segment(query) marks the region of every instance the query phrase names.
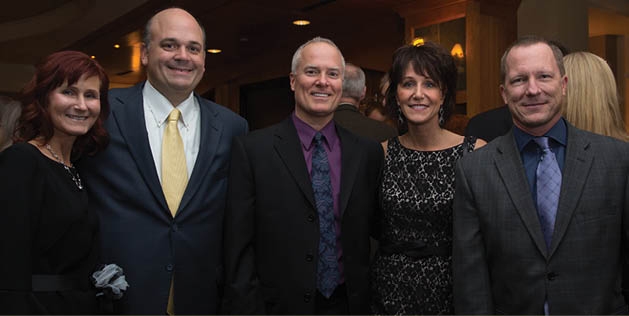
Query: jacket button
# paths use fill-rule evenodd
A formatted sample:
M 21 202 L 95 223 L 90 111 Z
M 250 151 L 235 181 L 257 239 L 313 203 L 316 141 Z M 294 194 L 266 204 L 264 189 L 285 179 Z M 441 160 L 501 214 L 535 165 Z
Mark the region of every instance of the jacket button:
M 313 255 L 309 254 L 305 256 L 305 258 L 307 262 L 311 262 L 313 259 Z
M 313 222 L 314 220 L 314 216 L 313 214 L 309 214 L 307 218 L 308 222 Z
M 557 273 L 553 272 L 551 272 L 547 274 L 547 279 L 550 281 L 554 281 L 557 276 L 558 276 Z
M 165 268 L 166 268 L 166 270 L 170 272 L 173 271 L 173 267 L 175 267 L 171 264 L 167 264 Z
M 310 303 L 311 298 L 311 294 L 310 292 L 306 292 L 304 295 L 304 302 L 308 303 L 309 301 Z

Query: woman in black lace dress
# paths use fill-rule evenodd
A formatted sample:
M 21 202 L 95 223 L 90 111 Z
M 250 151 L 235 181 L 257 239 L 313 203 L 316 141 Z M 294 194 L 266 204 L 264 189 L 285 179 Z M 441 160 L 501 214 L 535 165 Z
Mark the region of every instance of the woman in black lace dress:
M 88 56 L 80 52 L 64 51 L 47 56 L 37 67 L 33 78 L 24 90 L 22 109 L 13 145 L 0 154 L 0 263 L 0 314 L 98 314 L 98 301 L 90 278 L 98 263 L 98 224 L 96 214 L 88 209 L 85 185 L 72 162 L 81 154 L 93 154 L 103 149 L 108 141 L 107 133 L 102 125 L 109 112 L 107 100 L 108 79 L 104 69 Z
M 451 263 L 452 219 L 452 205 L 454 186 L 454 174 L 456 162 L 464 153 L 484 145 L 484 141 L 464 137 L 444 129 L 443 125 L 452 111 L 455 102 L 457 70 L 453 59 L 445 50 L 432 42 L 421 46 L 403 46 L 394 53 L 392 67 L 389 73 L 391 83 L 386 95 L 386 104 L 389 114 L 397 120 L 399 129 L 402 135 L 383 143 L 386 157 L 382 189 L 382 202 L 383 216 L 380 228 L 380 246 L 373 263 L 372 287 L 373 291 L 373 312 L 379 314 L 452 314 Z

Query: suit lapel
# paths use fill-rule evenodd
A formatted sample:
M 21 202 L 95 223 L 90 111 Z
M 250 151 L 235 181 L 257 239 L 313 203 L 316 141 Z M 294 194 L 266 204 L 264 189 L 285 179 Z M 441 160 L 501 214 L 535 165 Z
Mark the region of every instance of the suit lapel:
M 501 138 L 497 147 L 498 155 L 495 156 L 495 164 L 502 180 L 524 224 L 539 250 L 545 257 L 547 253 L 547 249 L 542 232 L 535 205 L 531 194 L 521 158 L 514 139 L 512 131 Z
M 223 124 L 217 118 L 218 112 L 211 108 L 209 103 L 195 95 L 200 107 L 200 138 L 199 151 L 195 161 L 192 173 L 183 196 L 176 216 L 180 214 L 190 202 L 195 194 L 199 189 L 202 181 L 204 181 L 207 176 L 212 174 L 209 171 L 217 150 L 223 130 Z
M 341 171 L 339 211 L 342 218 L 347 207 L 352 190 L 355 179 L 356 180 L 359 168 L 363 156 L 359 154 L 361 151 L 357 149 L 357 138 L 341 127 L 337 125 L 336 129 L 341 143 Z
M 562 178 L 562 184 L 559 203 L 557 211 L 555 227 L 552 239 L 550 256 L 555 251 L 559 243 L 564 236 L 578 202 L 580 198 L 574 198 L 581 196 L 585 184 L 592 166 L 594 154 L 590 149 L 590 143 L 586 136 L 580 131 L 569 124 L 568 124 L 568 136 L 566 149 L 565 162 Z
M 277 126 L 277 128 L 274 133 L 274 141 L 273 145 L 280 158 L 283 162 L 291 175 L 295 180 L 308 201 L 316 210 L 316 205 L 314 202 L 314 195 L 308 171 L 301 147 L 301 143 L 298 137 L 296 128 L 294 126 L 291 117 L 289 117 Z
M 122 105 L 111 112 L 113 118 L 119 127 L 120 133 L 124 139 L 140 173 L 155 198 L 162 205 L 164 212 L 168 209 L 159 179 L 155 169 L 155 165 L 149 143 L 144 116 L 142 90 L 144 83 L 140 83 L 132 88 L 127 90 L 128 94 L 116 98 Z

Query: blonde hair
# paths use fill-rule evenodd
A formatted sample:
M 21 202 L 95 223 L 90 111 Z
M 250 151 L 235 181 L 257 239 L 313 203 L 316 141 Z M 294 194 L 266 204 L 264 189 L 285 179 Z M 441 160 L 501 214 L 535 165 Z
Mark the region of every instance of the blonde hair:
M 605 60 L 589 52 L 575 52 L 564 57 L 565 68 L 568 79 L 566 96 L 563 108 L 564 117 L 571 123 L 581 129 L 616 138 L 625 141 L 629 141 L 629 137 L 625 128 L 619 105 L 616 83 L 612 71 Z
M 2 151 L 8 147 L 12 144 L 12 139 L 17 121 L 21 113 L 20 103 L 6 96 L 0 96 L 0 151 Z

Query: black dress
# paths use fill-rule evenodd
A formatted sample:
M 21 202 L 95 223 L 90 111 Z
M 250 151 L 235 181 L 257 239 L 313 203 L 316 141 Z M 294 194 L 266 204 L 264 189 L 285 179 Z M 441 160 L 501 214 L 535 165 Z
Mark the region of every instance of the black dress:
M 470 151 L 474 148 L 475 138 L 465 138 L 464 143 L 440 151 L 417 151 L 406 148 L 401 145 L 397 137 L 389 140 L 385 162 L 382 190 L 382 208 L 383 212 L 380 245 L 372 266 L 373 312 L 377 314 L 453 314 L 451 262 L 452 230 L 452 208 L 456 162 L 462 155 L 464 150 Z
M 0 314 L 97 314 L 97 301 L 89 278 L 97 263 L 98 243 L 97 236 L 98 224 L 96 214 L 87 210 L 87 192 L 78 188 L 68 171 L 61 164 L 46 157 L 35 147 L 27 143 L 18 143 L 0 153 Z

